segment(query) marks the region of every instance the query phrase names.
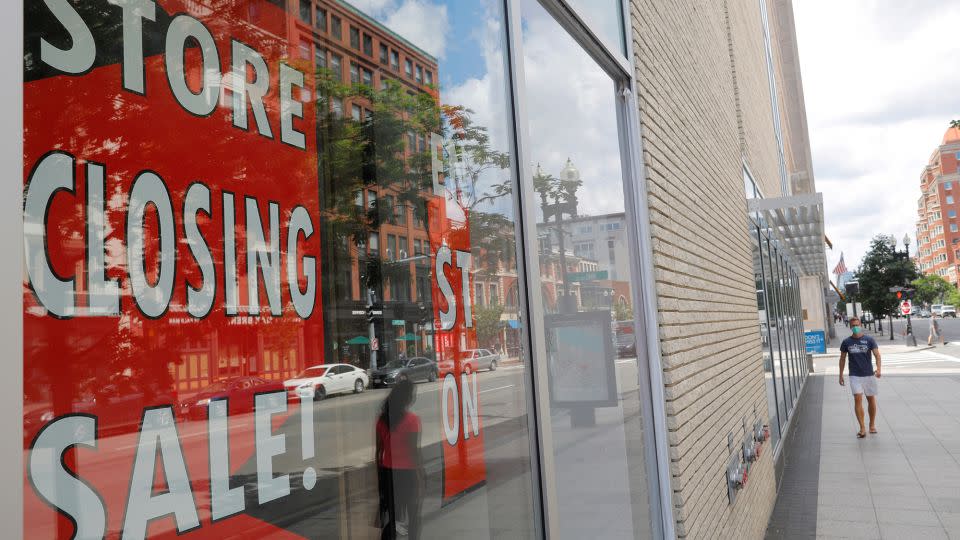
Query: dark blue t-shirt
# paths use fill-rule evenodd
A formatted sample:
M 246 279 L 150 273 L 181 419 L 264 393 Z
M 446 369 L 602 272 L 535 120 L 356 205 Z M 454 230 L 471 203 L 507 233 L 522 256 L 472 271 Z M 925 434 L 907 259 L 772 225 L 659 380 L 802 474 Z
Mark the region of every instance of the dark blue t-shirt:
M 878 347 L 876 341 L 870 335 L 864 335 L 858 338 L 851 336 L 843 340 L 840 347 L 840 352 L 848 352 L 849 372 L 849 376 L 870 376 L 874 375 L 874 371 L 872 361 L 872 351 Z

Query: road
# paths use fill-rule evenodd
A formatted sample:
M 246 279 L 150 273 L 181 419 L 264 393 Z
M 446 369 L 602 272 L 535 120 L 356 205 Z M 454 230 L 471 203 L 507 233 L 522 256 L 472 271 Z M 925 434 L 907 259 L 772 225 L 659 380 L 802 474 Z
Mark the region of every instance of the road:
M 951 341 L 960 343 L 960 318 L 947 318 L 945 319 L 940 319 L 940 326 L 946 341 Z M 913 334 L 917 339 L 918 343 L 925 343 L 929 334 L 930 323 L 931 319 L 927 318 L 923 318 L 911 317 L 911 323 Z M 906 319 L 894 319 L 894 335 L 895 339 L 902 343 L 906 330 Z M 884 321 L 884 341 L 889 341 L 889 330 L 888 321 Z M 842 326 L 837 326 L 838 336 L 843 336 L 846 329 Z M 876 334 L 871 332 L 876 337 L 880 337 Z

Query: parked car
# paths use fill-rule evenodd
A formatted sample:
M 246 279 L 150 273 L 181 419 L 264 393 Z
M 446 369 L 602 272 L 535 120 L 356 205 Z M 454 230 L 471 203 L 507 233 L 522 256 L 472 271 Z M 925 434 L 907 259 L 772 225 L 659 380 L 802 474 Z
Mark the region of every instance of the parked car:
M 463 368 L 464 372 L 469 373 L 484 369 L 491 371 L 495 371 L 501 358 L 499 354 L 486 349 L 468 349 L 463 351 L 464 364 Z
M 414 357 L 405 361 L 394 360 L 375 370 L 370 373 L 370 379 L 372 387 L 390 386 L 402 380 L 408 380 L 412 382 L 425 381 L 434 382 L 437 378 L 439 373 L 437 364 L 425 357 Z
M 956 318 L 956 308 L 952 305 L 943 305 L 941 309 L 941 317 L 951 317 Z
M 103 379 L 90 379 L 84 386 L 100 385 L 80 394 L 73 400 L 69 411 L 62 412 L 89 414 L 97 417 L 97 429 L 100 437 L 108 434 L 134 432 L 140 429 L 144 408 L 155 405 L 176 405 L 176 391 L 164 381 L 138 379 L 124 371 Z M 47 406 L 32 409 L 24 414 L 24 442 L 31 440 L 42 427 L 56 416 L 51 407 Z
M 942 304 L 932 304 L 930 310 L 931 315 L 941 315 L 941 313 L 943 306 Z
M 923 318 L 927 318 L 931 317 L 931 313 L 929 310 L 925 309 L 921 309 L 919 313 L 919 317 Z
M 617 351 L 619 357 L 631 357 L 636 356 L 636 337 L 634 331 L 634 320 L 627 320 L 625 321 L 618 321 L 614 322 L 615 340 Z
M 287 380 L 283 383 L 287 393 L 288 399 L 297 399 L 302 396 L 311 397 L 316 400 L 321 400 L 328 396 L 343 393 L 361 393 L 369 384 L 369 377 L 365 371 L 352 365 L 346 364 L 324 364 L 307 368 L 294 378 Z
M 207 409 L 211 401 L 226 398 L 228 402 L 228 414 L 232 414 L 253 411 L 255 395 L 260 393 L 285 391 L 282 383 L 278 381 L 272 381 L 252 376 L 243 376 L 219 380 L 200 390 L 197 394 L 181 402 L 179 408 L 179 417 L 184 419 L 195 420 L 207 418 Z

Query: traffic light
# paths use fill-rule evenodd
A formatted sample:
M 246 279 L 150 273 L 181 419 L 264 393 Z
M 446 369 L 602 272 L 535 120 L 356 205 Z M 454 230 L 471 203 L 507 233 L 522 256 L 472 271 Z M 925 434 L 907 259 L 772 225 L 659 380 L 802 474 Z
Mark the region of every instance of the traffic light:
M 896 294 L 898 300 L 902 299 L 903 295 L 902 291 L 898 291 Z

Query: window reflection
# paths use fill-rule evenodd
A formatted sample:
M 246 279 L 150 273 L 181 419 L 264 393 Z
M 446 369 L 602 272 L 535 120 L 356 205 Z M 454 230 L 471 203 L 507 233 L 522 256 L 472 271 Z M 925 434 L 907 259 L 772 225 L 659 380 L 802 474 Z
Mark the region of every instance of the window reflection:
M 501 4 L 493 1 L 401 2 L 364 11 L 343 1 L 157 0 L 156 17 L 143 19 L 144 92 L 131 92 L 122 85 L 123 17 L 119 7 L 97 0 L 76 4 L 101 52 L 89 72 L 67 76 L 40 60 L 41 38 L 67 51 L 74 27 L 61 23 L 42 1 L 26 4 L 24 175 L 51 149 L 75 155 L 76 185 L 55 195 L 44 225 L 27 232 L 27 240 L 45 234 L 51 251 L 29 262 L 39 269 L 45 255 L 60 276 L 87 273 L 88 211 L 85 194 L 98 173 L 94 163 L 104 163 L 103 217 L 104 279 L 118 281 L 119 312 L 104 317 L 85 310 L 102 294 L 77 279 L 75 317 L 54 317 L 44 299 L 55 284 L 31 277 L 24 284 L 25 451 L 38 475 L 60 470 L 59 450 L 46 438 L 34 449 L 34 437 L 59 417 L 97 418 L 97 424 L 77 423 L 69 435 L 97 445 L 64 452 L 64 463 L 101 496 L 107 537 L 129 529 L 128 492 L 148 498 L 166 488 L 185 495 L 180 513 L 160 512 L 141 522 L 148 537 L 177 532 L 199 538 L 355 538 L 448 536 L 530 538 L 535 527 L 525 371 L 515 235 L 514 197 Z M 189 17 L 209 32 L 214 49 L 198 47 L 193 37 L 184 44 L 184 87 L 210 114 L 190 114 L 170 95 L 165 40 L 177 17 Z M 30 537 L 70 537 L 75 523 L 55 510 L 43 482 L 25 483 L 25 529 Z M 173 292 L 161 314 L 147 314 L 136 304 L 127 256 L 131 238 L 143 239 L 145 282 L 155 288 L 174 263 Z M 129 220 L 132 181 L 144 169 L 156 171 L 171 199 L 173 235 L 158 233 L 167 223 L 157 204 L 144 204 L 144 219 Z M 141 469 L 145 484 L 131 486 L 131 471 L 142 446 L 148 463 L 159 455 L 163 467 Z M 213 306 L 198 318 L 188 298 L 210 284 Z M 202 183 L 210 200 L 188 213 L 188 189 Z M 261 56 L 234 70 L 233 57 L 243 44 Z M 302 73 L 302 89 L 280 84 L 280 73 Z M 309 315 L 292 300 L 298 293 L 314 300 Z M 294 217 L 311 224 L 293 229 Z M 170 452 L 181 451 L 183 468 Z M 153 475 L 165 483 L 151 489 Z
M 524 70 L 532 162 L 532 195 L 537 198 L 537 259 L 543 316 L 531 322 L 545 335 L 550 409 L 549 421 L 553 435 L 553 462 L 557 488 L 559 533 L 563 538 L 643 538 L 650 535 L 638 392 L 637 349 L 633 300 L 637 281 L 630 264 L 640 256 L 626 238 L 633 219 L 625 211 L 614 80 L 604 73 L 536 1 L 522 2 Z

